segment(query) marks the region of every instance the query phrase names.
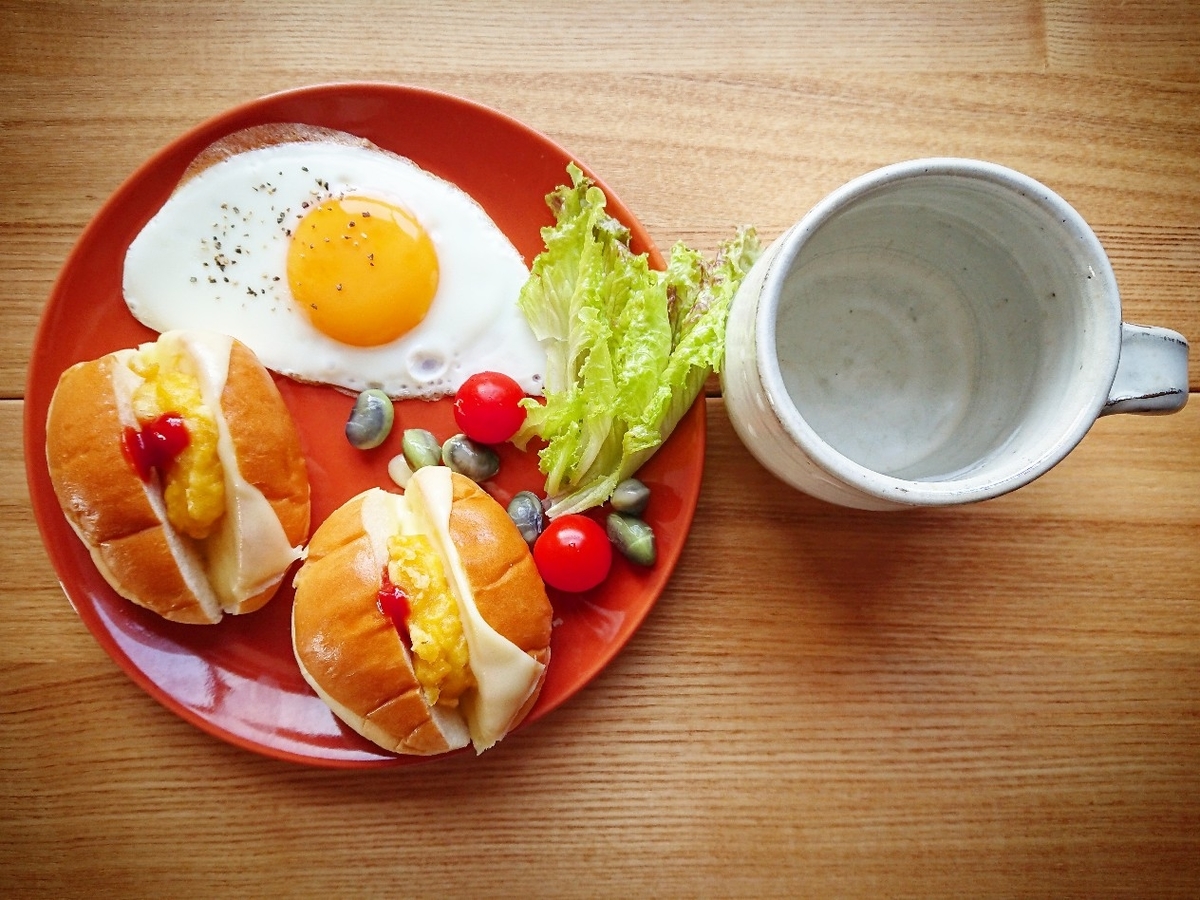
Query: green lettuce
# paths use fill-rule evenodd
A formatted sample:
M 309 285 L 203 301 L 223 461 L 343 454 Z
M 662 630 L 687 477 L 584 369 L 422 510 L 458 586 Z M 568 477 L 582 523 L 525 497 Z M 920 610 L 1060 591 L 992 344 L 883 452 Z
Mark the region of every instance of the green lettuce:
M 664 272 L 651 269 L 646 254 L 635 254 L 629 249 L 630 232 L 606 211 L 606 195 L 572 163 L 567 170 L 572 181 L 546 196 L 557 223 L 541 230 L 546 249 L 534 259 L 530 277 L 520 293 L 518 304 L 547 355 L 543 400 L 526 399 L 527 419 L 513 440 L 522 449 L 536 437 L 547 443 L 538 455 L 552 517 L 604 504 L 620 481 L 631 476 L 660 447 L 700 393 L 710 372 L 719 372 L 723 361 L 725 325 L 732 296 L 761 250 L 753 228 L 743 227 L 709 259 L 677 242 Z

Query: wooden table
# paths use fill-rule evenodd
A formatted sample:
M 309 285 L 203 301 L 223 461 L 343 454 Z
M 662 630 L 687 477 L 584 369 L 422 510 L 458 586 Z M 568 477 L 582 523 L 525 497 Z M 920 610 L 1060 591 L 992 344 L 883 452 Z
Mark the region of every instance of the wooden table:
M 1195 3 L 982 0 L 899 3 L 593 3 L 55 2 L 3 1 L 0 93 L 4 302 L 0 307 L 0 892 L 8 896 L 483 896 L 1198 896 L 1200 883 L 1200 402 L 1169 418 L 1104 418 L 1065 463 L 1027 490 L 973 508 L 875 515 L 837 509 L 785 489 L 751 460 L 732 432 L 719 396 L 708 397 L 708 461 L 695 524 L 674 578 L 634 640 L 594 682 L 560 709 L 486 753 L 398 771 L 332 772 L 275 761 L 214 740 L 149 699 L 103 653 L 64 600 L 31 518 L 20 440 L 28 352 L 52 281 L 85 223 L 132 169 L 182 131 L 231 105 L 278 89 L 331 80 L 382 80 L 439 88 L 503 110 L 562 143 L 604 177 L 665 249 L 678 238 L 707 251 L 743 221 L 770 240 L 840 182 L 886 162 L 926 155 L 981 156 L 1025 171 L 1061 192 L 1092 224 L 1111 254 L 1129 318 L 1200 336 L 1200 18 Z

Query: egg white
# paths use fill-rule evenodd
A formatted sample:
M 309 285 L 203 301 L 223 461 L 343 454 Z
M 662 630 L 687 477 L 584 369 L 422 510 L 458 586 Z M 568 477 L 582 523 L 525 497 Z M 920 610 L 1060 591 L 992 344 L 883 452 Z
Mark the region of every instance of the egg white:
M 248 345 L 268 368 L 302 381 L 330 384 L 352 392 L 376 387 L 395 397 L 435 398 L 453 393 L 471 373 L 496 370 L 512 376 L 529 394 L 540 394 L 546 357 L 515 303 L 529 272 L 521 256 L 473 198 L 410 161 L 370 148 L 314 141 L 274 145 L 233 155 L 182 184 L 132 242 L 125 258 L 123 289 L 126 304 L 137 319 L 154 330 L 195 329 L 226 333 Z M 411 211 L 434 243 L 439 263 L 439 285 L 427 317 L 406 335 L 379 347 L 356 347 L 340 343 L 316 329 L 293 301 L 287 282 L 286 263 L 291 232 L 308 209 L 328 198 L 355 195 L 388 201 Z

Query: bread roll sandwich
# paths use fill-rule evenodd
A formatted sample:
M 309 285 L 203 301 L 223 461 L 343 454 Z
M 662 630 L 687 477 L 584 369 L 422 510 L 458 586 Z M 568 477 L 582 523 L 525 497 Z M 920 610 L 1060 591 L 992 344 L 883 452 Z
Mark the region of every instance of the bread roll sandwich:
M 539 695 L 549 658 L 552 609 L 527 546 L 502 506 L 470 480 L 442 466 L 428 466 L 416 471 L 402 496 L 373 488 L 342 505 L 314 532 L 305 562 L 296 574 L 292 645 L 301 671 L 312 688 L 349 727 L 391 752 L 428 756 L 472 744 L 477 753 L 491 747 L 523 719 Z
M 291 564 L 300 557 L 310 518 L 309 483 L 295 425 L 271 376 L 247 347 L 227 336 L 204 332 L 172 331 L 151 342 L 73 366 L 62 374 L 48 409 L 46 448 L 50 478 L 66 518 L 89 550 L 98 570 L 118 594 L 168 619 L 186 623 L 216 623 L 225 615 L 256 611 L 273 596 Z

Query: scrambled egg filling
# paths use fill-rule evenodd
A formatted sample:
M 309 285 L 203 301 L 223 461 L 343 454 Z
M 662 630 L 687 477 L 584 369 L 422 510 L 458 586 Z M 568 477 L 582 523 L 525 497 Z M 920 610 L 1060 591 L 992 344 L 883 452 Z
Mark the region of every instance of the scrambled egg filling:
M 135 391 L 132 400 L 133 411 L 139 423 L 145 425 L 165 413 L 176 413 L 184 418 L 189 438 L 187 447 L 161 472 L 168 519 L 176 529 L 196 539 L 207 538 L 226 509 L 223 467 L 217 453 L 218 430 L 214 413 L 203 401 L 198 377 L 185 371 L 182 359 L 170 359 L 165 351 L 155 345 L 136 355 L 129 366 L 145 380 Z
M 396 535 L 389 539 L 389 577 L 407 596 L 410 608 L 408 623 L 415 673 L 429 703 L 455 707 L 461 695 L 476 684 L 469 665 L 468 649 L 456 603 L 449 586 L 441 560 L 425 535 Z

